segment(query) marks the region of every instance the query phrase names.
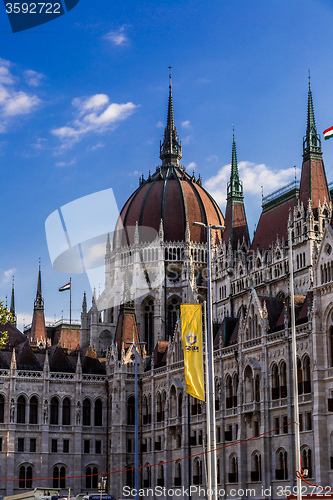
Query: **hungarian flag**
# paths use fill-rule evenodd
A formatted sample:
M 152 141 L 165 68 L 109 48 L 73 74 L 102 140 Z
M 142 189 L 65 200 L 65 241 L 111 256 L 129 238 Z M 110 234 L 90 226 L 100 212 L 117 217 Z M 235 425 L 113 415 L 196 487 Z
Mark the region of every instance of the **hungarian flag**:
M 183 304 L 180 306 L 181 314 L 181 327 L 183 344 L 186 387 L 186 392 L 199 400 L 205 401 L 204 384 L 203 365 L 202 332 L 201 304 Z
M 59 288 L 59 292 L 66 291 L 66 290 L 70 290 L 70 282 L 69 282 L 63 286 Z
M 333 126 L 329 128 L 324 131 L 323 133 L 325 140 L 327 140 L 331 138 L 332 136 L 333 138 Z

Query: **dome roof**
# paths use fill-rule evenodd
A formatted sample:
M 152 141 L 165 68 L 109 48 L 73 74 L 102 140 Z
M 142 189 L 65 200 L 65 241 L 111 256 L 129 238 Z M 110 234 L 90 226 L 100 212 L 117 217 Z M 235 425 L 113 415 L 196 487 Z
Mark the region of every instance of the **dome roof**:
M 139 231 L 139 242 L 149 242 L 155 239 L 160 228 L 161 220 L 163 224 L 164 241 L 185 241 L 187 224 L 192 242 L 202 243 L 207 242 L 206 229 L 192 226 L 192 222 L 202 222 L 206 224 L 212 224 L 223 225 L 224 221 L 223 216 L 216 202 L 202 186 L 201 177 L 196 181 L 194 175 L 191 177 L 179 163 L 182 156 L 182 147 L 178 137 L 174 121 L 171 78 L 170 73 L 169 99 L 167 117 L 167 123 L 165 128 L 163 141 L 160 145 L 160 157 L 162 164 L 153 175 L 149 174 L 148 180 L 141 179 L 139 188 L 135 191 L 125 204 L 120 215 L 125 231 L 121 242 L 122 246 L 134 242 L 134 228 L 138 223 Z M 221 231 L 214 231 L 213 240 L 221 239 Z M 153 228 L 150 231 L 143 228 Z
M 139 187 L 128 200 L 121 211 L 121 219 L 128 234 L 133 234 L 133 229 L 137 222 L 139 227 L 150 227 L 158 233 L 161 219 L 163 221 L 164 241 L 185 241 L 185 233 L 187 223 L 190 231 L 190 241 L 206 243 L 207 238 L 205 229 L 192 226 L 192 222 L 202 222 L 206 224 L 214 224 L 223 225 L 224 221 L 222 213 L 215 201 L 201 185 L 201 179 L 195 180 L 194 175 L 192 177 L 180 166 L 171 165 L 158 168 L 155 173 L 146 180 L 141 180 Z M 151 239 L 141 235 L 141 241 Z

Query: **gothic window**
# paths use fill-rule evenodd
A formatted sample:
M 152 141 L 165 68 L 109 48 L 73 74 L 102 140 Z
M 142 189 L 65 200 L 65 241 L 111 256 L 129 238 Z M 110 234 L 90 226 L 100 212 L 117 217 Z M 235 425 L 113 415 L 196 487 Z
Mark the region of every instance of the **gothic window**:
M 127 424 L 130 425 L 135 425 L 135 398 L 134 396 L 130 396 L 127 401 Z
M 202 484 L 202 460 L 199 460 L 198 458 L 194 460 L 194 464 L 193 473 L 194 471 L 193 478 L 193 483 L 194 485 L 198 485 Z
M 181 486 L 182 484 L 182 467 L 180 462 L 177 462 L 175 466 L 175 472 L 174 485 L 177 486 Z
M 3 423 L 4 421 L 4 415 L 5 401 L 3 396 L 1 394 L 0 396 L 0 423 Z
M 134 484 L 134 464 L 129 464 L 126 468 L 126 486 L 130 487 L 128 488 L 133 488 Z
M 149 296 L 143 303 L 144 327 L 144 340 L 146 343 L 147 352 L 151 352 L 154 347 L 153 342 L 154 344 L 154 300 Z
M 251 367 L 248 365 L 245 370 L 244 373 L 244 390 L 245 392 L 244 397 L 245 403 L 248 403 L 253 401 L 253 376 Z
M 70 425 L 71 421 L 71 403 L 69 398 L 65 398 L 63 401 L 62 416 L 62 425 Z
M 298 388 L 298 392 L 299 394 L 303 394 L 303 375 L 301 362 L 299 358 L 297 358 L 297 374 Z
M 261 481 L 261 455 L 259 452 L 255 452 L 252 456 L 252 461 L 251 480 L 254 482 Z
M 310 478 L 314 477 L 312 475 L 312 453 L 310 448 L 307 447 L 302 450 L 302 468 L 303 470 L 307 469 L 308 473 L 308 477 Z
M 32 488 L 32 483 L 33 475 L 32 466 L 30 465 L 26 466 L 22 465 L 19 469 L 19 488 L 21 489 L 25 489 Z
M 279 399 L 280 395 L 280 388 L 279 377 L 278 368 L 276 364 L 274 363 L 272 367 L 272 399 L 275 400 L 275 399 Z
M 89 489 L 93 489 L 97 490 L 98 486 L 98 471 L 97 467 L 93 467 L 89 466 L 86 469 L 86 488 Z
M 94 407 L 94 425 L 97 426 L 102 426 L 102 415 L 103 405 L 101 400 L 99 399 L 98 398 L 95 402 Z
M 305 356 L 303 360 L 303 373 L 304 383 L 303 385 L 304 389 L 304 393 L 310 393 L 311 391 L 311 375 L 310 360 L 309 356 Z
M 182 417 L 182 394 L 181 391 L 178 395 L 178 417 Z
M 151 486 L 151 468 L 149 463 L 146 463 L 143 472 L 143 487 L 146 488 L 150 488 Z
M 157 483 L 158 486 L 164 486 L 164 465 L 159 463 L 157 473 L 158 474 Z
M 55 466 L 53 469 L 53 488 L 58 488 L 62 489 L 66 487 L 65 480 L 66 475 L 66 471 L 64 466 Z
M 329 331 L 329 366 L 333 367 L 333 326 L 330 326 Z
M 90 426 L 91 424 L 91 405 L 90 400 L 86 398 L 83 402 L 83 426 Z
M 29 423 L 32 424 L 37 424 L 38 422 L 38 400 L 36 396 L 32 396 L 30 400 L 29 411 Z
M 19 397 L 17 401 L 17 423 L 25 423 L 26 402 L 26 401 L 25 397 L 21 395 Z
M 237 407 L 237 402 L 238 384 L 238 375 L 236 372 L 233 376 L 233 381 L 232 385 L 233 391 L 233 407 Z
M 280 365 L 280 397 L 282 398 L 287 397 L 287 379 L 286 364 L 283 360 Z
M 170 417 L 172 418 L 177 416 L 177 403 L 176 390 L 174 386 L 171 387 L 170 396 Z
M 51 400 L 50 405 L 50 424 L 53 425 L 58 425 L 59 419 L 59 402 L 57 397 L 53 397 Z
M 175 296 L 173 296 L 168 300 L 167 311 L 167 327 L 168 337 L 172 337 L 173 335 L 178 316 L 179 307 L 181 302 L 179 297 Z
M 229 459 L 229 478 L 228 478 L 230 483 L 237 483 L 238 481 L 238 460 L 236 455 L 231 455 Z
M 288 478 L 288 471 L 287 452 L 283 449 L 278 451 L 276 455 L 276 462 L 275 479 L 278 480 L 287 480 Z
M 260 401 L 260 377 L 258 373 L 255 378 L 255 401 L 258 402 Z

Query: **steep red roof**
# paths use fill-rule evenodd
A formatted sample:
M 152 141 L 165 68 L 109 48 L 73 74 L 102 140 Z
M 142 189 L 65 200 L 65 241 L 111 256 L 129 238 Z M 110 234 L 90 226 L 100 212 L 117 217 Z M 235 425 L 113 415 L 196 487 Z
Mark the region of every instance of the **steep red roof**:
M 114 340 L 118 347 L 118 355 L 120 359 L 123 343 L 124 345 L 125 351 L 129 348 L 129 344 L 126 342 L 132 342 L 134 337 L 134 342 L 139 342 L 139 338 L 137 325 L 135 312 L 134 307 L 129 306 L 125 304 L 121 306 L 116 328 L 115 338 Z
M 306 207 L 310 198 L 312 202 L 312 208 L 315 214 L 319 205 L 319 200 L 322 206 L 325 199 L 328 204 L 330 200 L 323 161 L 321 157 L 315 158 L 309 158 L 303 162 L 302 169 L 300 187 L 300 199 Z
M 244 237 L 246 243 L 250 241 L 246 217 L 244 205 L 243 203 L 238 203 L 234 202 L 227 205 L 226 209 L 225 222 L 225 229 L 223 238 L 227 245 L 230 239 L 233 250 L 237 249 L 237 245 L 238 241 L 242 242 Z

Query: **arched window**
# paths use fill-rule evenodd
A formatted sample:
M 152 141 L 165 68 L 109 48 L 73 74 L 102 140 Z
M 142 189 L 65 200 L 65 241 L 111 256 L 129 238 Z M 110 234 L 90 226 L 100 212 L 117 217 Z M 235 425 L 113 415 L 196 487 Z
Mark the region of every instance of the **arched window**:
M 181 463 L 179 462 L 175 464 L 175 472 L 174 485 L 177 486 L 181 486 L 182 484 L 182 470 Z
M 308 473 L 308 477 L 310 478 L 314 477 L 312 475 L 312 456 L 311 449 L 307 448 L 304 448 L 302 451 L 302 468 L 303 470 L 307 469 Z
M 297 375 L 298 387 L 298 391 L 299 395 L 303 394 L 303 374 L 302 369 L 301 362 L 299 358 L 297 358 Z
M 135 398 L 134 396 L 130 396 L 127 401 L 127 424 L 130 425 L 135 425 Z
M 178 395 L 178 417 L 182 417 L 182 402 L 183 396 L 182 398 L 182 393 L 181 391 Z
M 260 402 L 260 377 L 258 373 L 255 378 L 255 400 L 256 402 Z
M 163 464 L 159 464 L 157 474 L 158 474 L 157 481 L 157 485 L 163 487 L 164 485 L 164 466 Z
M 154 301 L 150 296 L 143 302 L 144 325 L 144 340 L 146 343 L 146 347 L 148 354 L 152 351 L 154 347 Z
M 54 425 L 58 425 L 59 421 L 59 401 L 57 397 L 52 397 L 50 404 L 50 424 Z
M 65 425 L 70 425 L 71 423 L 71 403 L 69 398 L 65 398 L 63 401 L 62 416 L 62 424 Z
M 38 422 L 38 400 L 36 396 L 32 396 L 30 400 L 29 413 L 29 423 L 32 424 L 37 424 Z
M 86 398 L 83 402 L 83 426 L 90 426 L 91 424 L 91 404 L 90 400 Z
M 94 407 L 94 425 L 97 426 L 102 426 L 102 417 L 103 405 L 101 400 L 99 399 L 98 398 L 95 402 Z
M 95 467 L 88 466 L 86 469 L 86 488 L 89 489 L 93 489 L 97 490 L 98 486 L 98 469 L 99 468 Z
M 286 364 L 283 360 L 280 365 L 280 397 L 283 398 L 287 397 L 287 381 Z
M 25 423 L 26 402 L 26 401 L 25 397 L 21 395 L 19 397 L 17 401 L 17 423 Z
M 33 473 L 31 464 L 26 466 L 22 465 L 19 469 L 19 488 L 22 489 L 32 489 L 32 485 Z
M 3 396 L 1 394 L 0 397 L 0 423 L 4 423 L 4 415 L 5 401 Z
M 126 486 L 133 488 L 134 484 L 134 465 L 131 464 L 126 467 Z
M 276 364 L 274 363 L 272 367 L 272 400 L 279 399 L 280 395 L 280 390 L 279 377 L 278 368 Z
M 174 296 L 169 299 L 167 307 L 167 327 L 168 337 L 172 337 L 174 332 L 175 326 L 177 321 L 179 306 L 180 308 L 180 301 L 179 297 L 175 296 Z
M 177 416 L 177 402 L 176 391 L 175 386 L 172 386 L 170 392 L 170 417 L 172 418 Z
M 194 485 L 198 485 L 202 484 L 202 461 L 198 459 L 195 459 L 194 463 L 194 467 L 193 472 L 194 472 L 193 477 L 193 483 Z
M 230 469 L 229 476 L 229 482 L 232 483 L 237 483 L 238 481 L 238 460 L 236 455 L 231 455 L 229 461 L 229 471 Z
M 288 479 L 288 468 L 287 457 L 287 453 L 284 449 L 278 451 L 276 455 L 276 465 L 277 467 L 275 471 L 275 479 L 278 480 L 284 480 Z
M 258 482 L 256 481 L 261 481 L 261 454 L 257 452 L 255 452 L 252 457 L 252 464 L 251 477 L 251 481 Z
M 232 408 L 233 404 L 233 396 L 232 379 L 230 375 L 227 375 L 226 380 L 226 407 L 227 409 Z
M 66 487 L 65 480 L 66 475 L 66 471 L 64 466 L 55 466 L 53 469 L 53 488 L 58 488 L 62 489 Z
M 151 486 L 151 468 L 149 463 L 146 463 L 143 472 L 143 487 L 146 488 L 150 488 Z
M 304 393 L 310 393 L 311 391 L 311 375 L 310 360 L 309 356 L 305 356 L 303 361 L 304 389 Z
M 244 399 L 245 403 L 248 403 L 253 401 L 253 376 L 251 367 L 248 365 L 245 370 L 244 373 L 244 377 L 245 381 L 244 388 L 245 393 L 244 394 Z

